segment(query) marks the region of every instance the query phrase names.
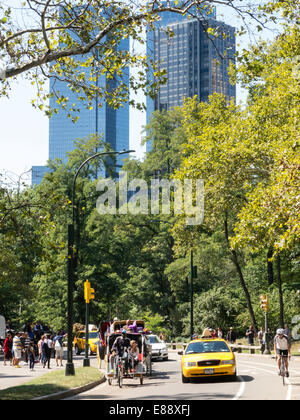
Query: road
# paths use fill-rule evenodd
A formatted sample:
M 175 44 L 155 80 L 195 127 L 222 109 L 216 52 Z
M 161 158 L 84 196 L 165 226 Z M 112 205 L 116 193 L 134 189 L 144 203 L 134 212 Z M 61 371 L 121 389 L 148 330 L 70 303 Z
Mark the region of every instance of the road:
M 78 400 L 161 400 L 168 400 L 173 401 L 186 400 L 300 400 L 300 362 L 292 359 L 290 365 L 290 376 L 285 387 L 282 383 L 282 379 L 278 376 L 275 360 L 270 357 L 237 354 L 238 380 L 233 381 L 215 378 L 195 379 L 192 383 L 181 384 L 180 357 L 176 353 L 170 352 L 168 361 L 159 361 L 154 363 L 152 377 L 145 377 L 144 385 L 140 386 L 138 380 L 125 379 L 122 390 L 115 384 L 109 386 L 107 382 L 85 393 L 76 396 L 71 399 Z

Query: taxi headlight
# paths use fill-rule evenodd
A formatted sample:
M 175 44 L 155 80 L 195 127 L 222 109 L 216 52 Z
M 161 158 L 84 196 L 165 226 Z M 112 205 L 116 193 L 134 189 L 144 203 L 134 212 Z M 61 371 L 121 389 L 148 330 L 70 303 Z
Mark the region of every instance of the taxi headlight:
M 184 367 L 195 367 L 197 365 L 196 362 L 184 362 Z
M 223 365 L 233 365 L 235 364 L 235 360 L 233 359 L 229 360 L 224 360 L 220 363 Z

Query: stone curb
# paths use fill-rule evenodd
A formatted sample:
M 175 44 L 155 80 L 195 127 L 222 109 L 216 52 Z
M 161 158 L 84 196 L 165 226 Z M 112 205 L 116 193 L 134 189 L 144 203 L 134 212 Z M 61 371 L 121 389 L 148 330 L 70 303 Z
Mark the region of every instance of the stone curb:
M 103 383 L 107 380 L 105 376 L 103 378 L 98 381 L 87 384 L 83 386 L 67 390 L 68 391 L 62 391 L 57 393 L 44 396 L 35 398 L 31 400 L 37 401 L 42 400 L 40 401 L 47 400 L 59 400 L 74 396 L 75 395 L 85 392 Z

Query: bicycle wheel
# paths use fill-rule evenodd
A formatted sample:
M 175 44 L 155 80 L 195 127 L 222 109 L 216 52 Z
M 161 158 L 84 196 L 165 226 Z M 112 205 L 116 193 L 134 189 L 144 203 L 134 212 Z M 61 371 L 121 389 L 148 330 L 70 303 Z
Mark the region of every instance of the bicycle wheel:
M 118 368 L 118 372 L 117 376 L 118 382 L 119 387 L 122 388 L 123 384 L 123 369 L 121 365 L 119 365 Z
M 285 361 L 283 355 L 281 358 L 281 368 L 280 370 L 282 378 L 283 384 L 284 387 L 285 385 Z

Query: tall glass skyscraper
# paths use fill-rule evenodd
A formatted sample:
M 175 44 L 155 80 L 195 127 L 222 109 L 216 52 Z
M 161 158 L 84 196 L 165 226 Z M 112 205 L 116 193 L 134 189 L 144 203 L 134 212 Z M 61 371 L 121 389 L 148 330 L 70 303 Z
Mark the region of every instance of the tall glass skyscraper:
M 49 160 L 61 159 L 65 163 L 67 160 L 67 153 L 75 149 L 74 140 L 87 137 L 93 134 L 103 135 L 103 140 L 111 145 L 114 150 L 119 151 L 129 149 L 129 105 L 125 104 L 120 109 L 116 110 L 104 103 L 100 109 L 97 105 L 97 100 L 94 100 L 93 109 L 87 109 L 86 105 L 70 90 L 66 82 L 60 81 L 53 78 L 50 81 L 50 91 L 59 91 L 59 94 L 69 98 L 69 104 L 74 104 L 74 108 L 80 109 L 79 119 L 75 124 L 68 116 L 68 111 L 58 107 L 55 96 L 50 99 L 50 104 L 51 108 L 58 108 L 59 112 L 53 115 L 49 121 Z M 44 175 L 47 171 L 47 167 L 37 166 L 32 167 L 32 185 L 40 183 Z M 108 80 L 105 75 L 100 75 L 97 83 L 99 87 L 108 88 L 108 83 L 112 89 L 112 84 L 119 83 L 116 81 Z M 119 46 L 120 49 L 129 50 L 129 39 L 123 39 Z M 123 80 L 129 88 L 129 72 L 127 69 L 123 76 Z M 113 172 L 117 172 L 122 163 L 121 158 L 117 159 L 116 168 L 112 168 Z M 104 172 L 98 175 L 106 176 Z
M 160 70 L 166 70 L 167 78 L 167 83 L 159 89 L 155 99 L 147 98 L 147 124 L 154 110 L 170 109 L 175 106 L 181 106 L 184 98 L 198 96 L 199 101 L 208 101 L 208 96 L 215 92 L 222 93 L 229 100 L 236 97 L 236 88 L 229 83 L 228 68 L 230 61 L 235 61 L 235 39 L 234 28 L 222 22 L 215 20 L 215 10 L 206 18 L 188 19 L 174 13 L 167 14 L 153 32 L 148 34 L 147 45 L 147 52 L 159 65 Z M 221 34 L 217 37 L 209 37 L 206 31 L 207 28 L 212 28 Z M 173 37 L 168 36 L 167 29 L 172 31 Z M 147 151 L 151 150 L 151 144 L 147 143 Z

